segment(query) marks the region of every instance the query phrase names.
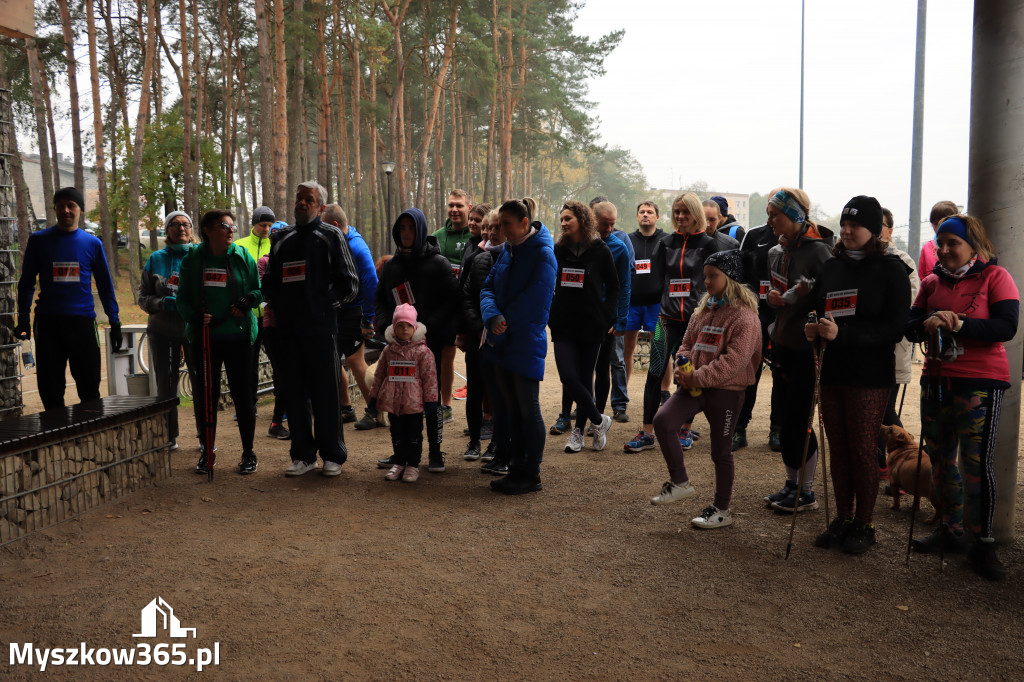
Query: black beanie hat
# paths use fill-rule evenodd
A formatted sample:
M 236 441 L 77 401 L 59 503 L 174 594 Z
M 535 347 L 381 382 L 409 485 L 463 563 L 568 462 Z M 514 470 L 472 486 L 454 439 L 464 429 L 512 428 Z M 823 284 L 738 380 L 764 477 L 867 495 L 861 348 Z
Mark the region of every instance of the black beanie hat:
M 883 223 L 883 214 L 881 205 L 875 198 L 863 195 L 858 195 L 851 199 L 844 208 L 841 215 L 841 220 L 848 220 L 856 223 L 867 229 L 876 237 L 880 236 Z
M 54 207 L 61 200 L 71 200 L 78 204 L 83 212 L 85 209 L 85 202 L 83 194 L 76 187 L 65 187 L 54 193 L 53 200 Z
M 722 271 L 726 276 L 735 281 L 743 283 L 744 277 L 744 273 L 741 255 L 739 249 L 730 249 L 732 250 L 721 251 L 711 254 L 705 261 L 705 265 L 710 265 L 715 267 Z
M 253 210 L 252 217 L 252 224 L 255 225 L 261 222 L 268 222 L 272 223 L 276 221 L 276 216 L 271 208 L 265 206 L 261 206 Z

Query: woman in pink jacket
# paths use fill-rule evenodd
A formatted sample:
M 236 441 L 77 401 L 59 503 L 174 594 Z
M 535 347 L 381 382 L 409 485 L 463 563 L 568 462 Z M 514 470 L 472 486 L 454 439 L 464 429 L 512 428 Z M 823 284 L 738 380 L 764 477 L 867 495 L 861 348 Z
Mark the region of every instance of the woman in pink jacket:
M 733 520 L 730 510 L 734 473 L 732 439 L 747 387 L 754 383 L 755 371 L 760 361 L 761 335 L 757 299 L 742 283 L 744 279 L 741 258 L 737 249 L 714 253 L 706 259 L 703 269 L 706 292 L 690 319 L 677 356 L 674 377 L 679 388 L 657 412 L 653 425 L 672 479 L 664 484 L 660 493 L 651 500 L 653 504 L 664 504 L 684 499 L 695 494 L 686 472 L 683 452 L 676 434 L 682 424 L 687 423 L 699 412 L 704 412 L 710 424 L 711 438 L 711 455 L 715 468 L 716 487 L 713 503 L 690 521 L 697 528 L 718 528 L 731 525 Z M 694 369 L 683 367 L 688 358 Z
M 399 480 L 411 483 L 418 479 L 423 437 L 424 411 L 432 402 L 436 410 L 438 390 L 434 357 L 425 340 L 427 329 L 422 323 L 418 323 L 416 309 L 410 304 L 400 304 L 395 308 L 392 325 L 385 330 L 385 337 L 388 342 L 379 359 L 370 393 L 370 409 L 388 412 L 395 462 L 384 477 L 388 480 Z M 424 396 L 431 396 L 433 400 L 424 401 Z

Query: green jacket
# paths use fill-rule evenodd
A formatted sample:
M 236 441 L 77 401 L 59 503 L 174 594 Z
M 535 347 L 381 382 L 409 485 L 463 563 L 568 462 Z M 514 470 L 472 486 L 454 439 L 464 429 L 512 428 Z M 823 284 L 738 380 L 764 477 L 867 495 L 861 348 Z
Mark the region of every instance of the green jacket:
M 453 228 L 450 219 L 446 221 L 444 227 L 434 232 L 432 236 L 436 238 L 441 252 L 449 261 L 453 266 L 457 266 L 461 265 L 463 250 L 465 246 L 471 238 L 471 234 L 468 228 L 460 231 Z
M 231 315 L 230 304 L 244 294 L 252 295 L 257 306 L 263 301 L 256 264 L 245 248 L 233 243 L 224 255 L 217 257 L 210 256 L 207 244 L 203 243 L 191 250 L 182 261 L 180 266 L 177 308 L 185 322 L 186 336 L 190 342 L 196 341 L 197 319 L 204 308 L 215 317 L 211 334 L 216 336 L 241 334 L 248 337 L 250 344 L 254 343 L 258 332 L 256 317 L 252 310 L 239 317 Z

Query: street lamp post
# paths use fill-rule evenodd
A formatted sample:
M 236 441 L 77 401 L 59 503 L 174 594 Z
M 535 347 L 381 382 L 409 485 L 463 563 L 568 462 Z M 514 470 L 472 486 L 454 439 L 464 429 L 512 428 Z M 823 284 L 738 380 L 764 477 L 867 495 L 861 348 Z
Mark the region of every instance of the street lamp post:
M 385 240 L 385 252 L 391 254 L 391 239 L 387 237 L 392 223 L 391 218 L 391 176 L 395 169 L 395 163 L 391 161 L 386 161 L 381 164 L 383 170 L 387 177 L 386 219 L 386 224 L 384 232 Z

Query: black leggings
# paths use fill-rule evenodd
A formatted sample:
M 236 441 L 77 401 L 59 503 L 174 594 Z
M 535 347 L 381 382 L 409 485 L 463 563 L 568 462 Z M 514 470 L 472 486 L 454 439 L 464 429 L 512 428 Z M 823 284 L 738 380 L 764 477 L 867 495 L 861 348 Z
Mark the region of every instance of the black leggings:
M 653 424 L 653 419 L 660 406 L 661 383 L 666 367 L 672 365 L 674 356 L 680 345 L 686 330 L 686 323 L 681 321 L 663 318 L 659 318 L 650 346 L 649 367 L 644 389 L 644 399 L 643 424 Z
M 738 428 L 746 429 L 752 419 L 753 411 L 756 402 L 758 385 L 764 368 L 764 362 L 759 362 L 755 371 L 755 379 L 753 384 L 746 388 L 743 406 L 738 418 Z M 770 424 L 773 428 L 779 424 L 780 406 L 778 384 L 773 378 L 773 383 L 770 400 Z M 769 335 L 766 327 L 762 327 L 762 358 L 768 357 L 769 351 Z
M 783 461 L 788 468 L 800 470 L 801 466 L 805 439 L 808 433 L 809 416 L 812 402 L 815 371 L 812 351 L 808 349 L 791 349 L 777 346 L 773 351 L 773 381 L 779 388 L 780 422 L 779 422 Z M 818 445 L 812 428 L 808 450 L 808 462 L 817 449 Z
M 37 360 L 36 372 L 38 389 L 45 410 L 64 408 L 65 380 L 65 369 L 69 366 L 81 402 L 100 399 L 100 354 L 95 320 L 84 316 L 37 316 L 35 320 L 35 344 Z
M 163 398 L 176 398 L 178 394 L 179 369 L 183 356 L 187 365 L 191 365 L 192 360 L 189 343 L 185 338 L 167 337 L 157 334 L 149 333 L 148 337 L 152 356 L 152 370 L 156 375 L 157 391 L 159 396 Z M 170 440 L 176 440 L 179 434 L 178 419 L 178 408 L 176 407 L 168 413 L 168 436 Z
M 209 423 L 205 413 L 205 389 L 204 350 L 202 341 L 198 339 L 191 344 L 192 360 L 191 367 L 195 418 L 202 446 L 209 453 L 211 444 L 207 442 L 207 425 L 215 435 L 220 391 L 220 379 L 222 365 L 226 373 L 232 399 L 236 409 L 238 429 L 244 452 L 252 451 L 255 426 L 255 406 L 252 399 L 253 389 L 251 385 L 251 358 L 252 348 L 246 336 L 210 336 L 210 352 L 212 403 Z
M 599 412 L 603 413 L 606 406 L 611 387 L 611 364 L 615 356 L 616 337 L 612 334 L 606 334 L 601 344 L 597 358 L 595 372 L 595 403 Z
M 594 370 L 601 344 L 563 341 L 554 343 L 555 360 L 561 382 L 573 401 L 577 404 L 577 412 L 576 427 L 583 431 L 587 420 L 596 425 L 602 424 L 602 416 L 595 405 L 593 391 Z
M 394 456 L 397 463 L 402 466 L 418 467 L 421 459 L 423 438 L 423 413 L 405 414 L 401 415 L 389 413 L 389 422 Z
M 483 397 L 486 391 L 482 374 L 480 360 L 481 354 L 479 348 L 475 347 L 471 336 L 465 353 L 466 377 L 467 384 L 466 415 L 470 438 L 471 442 L 479 442 L 483 414 Z

